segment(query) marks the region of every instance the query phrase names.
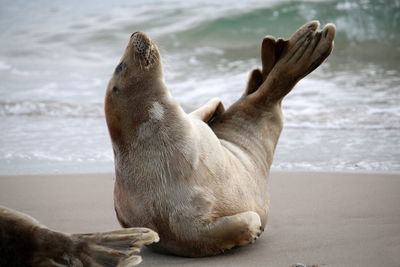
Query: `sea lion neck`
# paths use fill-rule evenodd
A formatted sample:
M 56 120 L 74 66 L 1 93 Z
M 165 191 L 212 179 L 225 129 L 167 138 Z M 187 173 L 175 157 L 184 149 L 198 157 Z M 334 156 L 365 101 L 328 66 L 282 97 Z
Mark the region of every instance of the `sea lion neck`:
M 106 118 L 113 144 L 118 146 L 118 151 L 131 146 L 138 142 L 145 143 L 147 139 L 155 135 L 160 134 L 161 129 L 165 130 L 167 121 L 171 117 L 182 120 L 183 112 L 175 100 L 170 94 L 162 78 L 152 80 L 151 87 L 145 87 L 141 88 L 140 92 L 133 92 L 124 99 L 112 99 L 112 97 L 106 97 Z
M 107 123 L 114 148 L 120 150 L 128 146 L 137 140 L 136 136 L 143 137 L 155 131 L 154 129 L 144 131 L 146 123 L 150 121 L 154 121 L 155 125 L 159 125 L 163 119 L 164 111 L 175 103 L 169 93 L 164 81 L 162 66 L 159 53 L 156 45 L 144 34 L 140 33 L 136 33 L 131 39 L 121 59 L 114 72 L 107 89 L 105 103 L 105 110 Z

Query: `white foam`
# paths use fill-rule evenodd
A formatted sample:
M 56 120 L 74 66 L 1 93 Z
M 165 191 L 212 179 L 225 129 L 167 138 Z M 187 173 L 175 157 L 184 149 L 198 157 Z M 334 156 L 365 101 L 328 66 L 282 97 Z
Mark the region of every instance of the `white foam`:
M 43 116 L 50 117 L 73 118 L 100 118 L 104 117 L 103 103 L 82 103 L 50 101 L 18 101 L 16 102 L 0 102 L 0 116 Z
M 205 46 L 203 47 L 199 47 L 195 49 L 195 53 L 198 54 L 202 55 L 203 54 L 207 54 L 222 55 L 224 54 L 224 50 L 213 47 Z
M 8 70 L 11 69 L 11 66 L 6 63 L 7 62 L 0 61 L 0 71 L 4 70 Z
M 354 9 L 358 7 L 357 3 L 345 2 L 343 3 L 338 3 L 336 6 L 337 10 L 350 10 Z

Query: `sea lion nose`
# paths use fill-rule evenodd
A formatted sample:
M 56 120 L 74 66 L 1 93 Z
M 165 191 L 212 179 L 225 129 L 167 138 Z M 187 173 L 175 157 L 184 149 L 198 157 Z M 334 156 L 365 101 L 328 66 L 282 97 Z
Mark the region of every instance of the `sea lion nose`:
M 136 34 L 139 32 L 135 32 L 131 35 L 130 39 L 131 38 Z

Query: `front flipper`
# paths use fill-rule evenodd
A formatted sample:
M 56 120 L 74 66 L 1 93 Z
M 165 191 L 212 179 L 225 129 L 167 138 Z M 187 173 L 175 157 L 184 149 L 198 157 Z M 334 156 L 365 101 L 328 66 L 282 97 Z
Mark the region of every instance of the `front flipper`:
M 223 113 L 225 110 L 224 106 L 222 102 L 219 98 L 213 98 L 204 105 L 189 114 L 189 115 L 193 117 L 201 120 L 205 122 L 206 123 L 210 122 L 213 118 Z

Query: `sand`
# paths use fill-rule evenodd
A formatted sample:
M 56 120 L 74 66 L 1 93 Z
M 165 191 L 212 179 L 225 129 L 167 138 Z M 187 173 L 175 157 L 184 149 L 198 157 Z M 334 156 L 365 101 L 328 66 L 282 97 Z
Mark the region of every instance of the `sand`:
M 270 181 L 271 191 L 271 208 L 266 231 L 255 244 L 232 250 L 220 256 L 196 259 L 176 257 L 157 254 L 146 248 L 142 251 L 143 263 L 139 266 L 288 266 L 298 262 L 323 266 L 400 266 L 400 175 L 375 174 L 336 173 L 283 172 L 272 172 Z M 0 176 L 0 204 L 29 214 L 55 230 L 71 232 L 90 232 L 110 230 L 119 228 L 113 209 L 113 174 L 81 174 L 73 175 Z

